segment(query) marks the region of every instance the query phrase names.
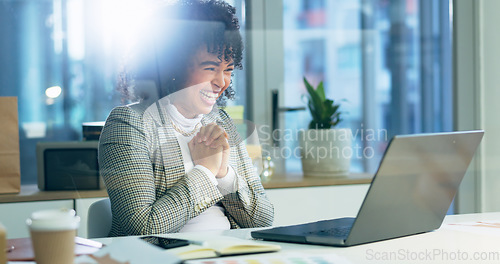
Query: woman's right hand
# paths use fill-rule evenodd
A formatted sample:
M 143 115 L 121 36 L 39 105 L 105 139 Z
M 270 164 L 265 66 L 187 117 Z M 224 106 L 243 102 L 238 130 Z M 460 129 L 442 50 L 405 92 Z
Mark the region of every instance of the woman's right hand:
M 223 147 L 221 146 L 214 148 L 209 145 L 208 146 L 203 142 L 198 142 L 196 135 L 188 144 L 189 149 L 191 153 L 191 157 L 195 165 L 201 165 L 205 167 L 211 171 L 215 175 L 217 175 L 220 169 L 222 163 L 223 153 Z

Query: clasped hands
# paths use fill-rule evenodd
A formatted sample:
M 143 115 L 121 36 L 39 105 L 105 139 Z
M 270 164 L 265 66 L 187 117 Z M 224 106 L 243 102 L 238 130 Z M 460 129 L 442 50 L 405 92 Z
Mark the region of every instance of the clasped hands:
M 217 178 L 221 178 L 225 177 L 228 171 L 228 164 L 230 149 L 227 137 L 227 133 L 220 126 L 215 123 L 211 123 L 202 127 L 199 131 L 188 144 L 189 149 L 191 153 L 191 157 L 195 165 L 202 165 L 211 171 Z

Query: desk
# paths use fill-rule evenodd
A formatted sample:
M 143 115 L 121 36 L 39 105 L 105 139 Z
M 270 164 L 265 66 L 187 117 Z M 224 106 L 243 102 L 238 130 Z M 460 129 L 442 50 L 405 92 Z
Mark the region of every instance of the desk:
M 440 229 L 432 232 L 395 239 L 344 248 L 284 243 L 277 243 L 282 246 L 281 252 L 231 257 L 238 259 L 253 259 L 261 257 L 280 257 L 290 254 L 312 254 L 322 256 L 334 254 L 341 258 L 345 259 L 347 263 L 500 263 L 500 228 L 490 228 L 490 233 L 473 232 L 466 228 L 457 231 L 457 226 L 451 226 L 447 224 L 483 221 L 500 223 L 500 213 L 482 213 L 480 214 L 452 215 L 446 217 L 444 222 Z M 249 239 L 251 229 L 242 229 L 217 232 L 204 232 L 209 234 L 220 235 Z M 109 244 L 118 239 L 128 239 L 126 238 L 103 238 L 97 240 Z M 184 234 L 172 234 L 172 236 L 182 238 Z M 19 264 L 19 262 L 11 262 L 8 264 Z M 267 243 L 275 243 L 277 242 L 263 242 Z M 385 257 L 390 258 L 386 261 Z

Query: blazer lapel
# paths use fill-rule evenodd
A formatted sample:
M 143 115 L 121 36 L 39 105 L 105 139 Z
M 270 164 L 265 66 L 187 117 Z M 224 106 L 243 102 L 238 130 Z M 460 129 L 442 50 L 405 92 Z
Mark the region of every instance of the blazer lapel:
M 161 154 L 159 158 L 160 160 L 155 161 L 163 165 L 164 175 L 161 175 L 160 179 L 155 179 L 157 180 L 166 182 L 166 188 L 168 189 L 186 174 L 183 162 L 181 150 L 177 139 L 174 133 L 174 130 L 170 118 L 166 112 L 165 108 L 161 107 L 161 103 L 156 103 L 156 110 L 159 117 L 156 128 L 156 133 L 158 136 L 158 146 Z M 159 174 L 154 176 L 158 178 Z

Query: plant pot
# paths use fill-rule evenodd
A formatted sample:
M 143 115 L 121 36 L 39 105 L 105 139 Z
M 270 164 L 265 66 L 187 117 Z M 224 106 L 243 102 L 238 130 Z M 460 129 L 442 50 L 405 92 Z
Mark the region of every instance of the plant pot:
M 304 176 L 319 177 L 337 177 L 349 175 L 350 162 L 353 152 L 351 144 L 352 138 L 352 134 L 350 129 L 310 129 L 299 131 L 299 141 L 302 165 Z

